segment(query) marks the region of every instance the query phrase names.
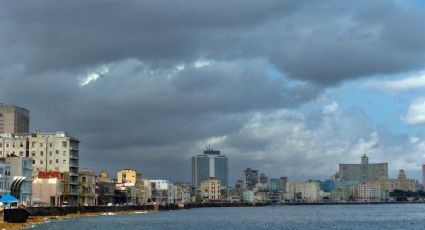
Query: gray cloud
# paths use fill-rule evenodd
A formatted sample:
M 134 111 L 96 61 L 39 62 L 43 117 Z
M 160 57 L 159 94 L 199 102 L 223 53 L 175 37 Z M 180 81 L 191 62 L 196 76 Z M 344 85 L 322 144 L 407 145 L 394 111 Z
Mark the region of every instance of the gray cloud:
M 34 3 L 15 1 L 2 3 L 0 27 L 2 31 L 0 46 L 30 73 L 57 70 L 71 70 L 133 58 L 159 67 L 191 62 L 201 58 L 223 60 L 260 57 L 279 67 L 280 71 L 294 78 L 327 85 L 337 83 L 344 80 L 379 74 L 392 74 L 423 67 L 425 43 L 422 19 L 425 15 L 424 8 L 407 1 L 377 1 L 351 2 L 329 1 L 325 3 L 312 1 L 305 2 L 299 1 L 247 1 L 239 2 L 217 1 L 213 3 L 206 1 L 175 1 L 171 2 L 155 1 L 133 1 L 127 2 L 105 1 L 74 1 L 70 3 L 59 3 L 47 1 Z
M 36 2 L 14 1 L 0 2 L 0 101 L 30 108 L 32 116 L 32 127 L 50 131 L 64 130 L 82 138 L 82 165 L 97 169 L 106 168 L 113 170 L 123 167 L 136 167 L 149 176 L 188 180 L 189 157 L 203 149 L 208 142 L 216 145 L 231 157 L 233 179 L 238 177 L 243 166 L 258 166 L 271 175 L 277 176 L 282 174 L 299 177 L 293 165 L 320 161 L 319 176 L 327 176 L 338 156 L 348 160 L 357 160 L 356 149 L 371 143 L 398 143 L 391 152 L 392 156 L 399 154 L 398 147 L 408 141 L 403 137 L 393 136 L 385 128 L 374 125 L 367 116 L 356 110 L 331 118 L 317 111 L 304 118 L 293 110 L 303 104 L 313 100 L 327 88 L 346 80 L 382 74 L 394 74 L 423 67 L 425 43 L 422 19 L 425 15 L 424 9 L 406 1 L 260 1 L 197 1 L 76 1 L 68 2 L 40 1 Z M 105 66 L 109 69 L 83 87 L 80 81 Z M 330 150 L 312 148 L 326 143 L 330 146 Z M 200 67 L 195 64 L 205 60 L 211 64 Z M 409 147 L 416 155 L 419 147 L 413 144 Z M 378 159 L 384 159 L 383 152 L 377 151 Z M 303 171 L 302 175 L 311 177 L 311 172 Z M 346 157 L 343 152 L 353 153 Z M 336 135 L 341 141 L 334 141 Z

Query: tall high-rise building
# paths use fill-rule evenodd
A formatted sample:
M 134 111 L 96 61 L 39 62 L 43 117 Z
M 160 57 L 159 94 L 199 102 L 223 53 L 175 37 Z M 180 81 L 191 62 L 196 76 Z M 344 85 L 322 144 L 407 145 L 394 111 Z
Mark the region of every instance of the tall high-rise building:
M 244 190 L 253 190 L 253 189 L 259 181 L 258 170 L 254 170 L 250 168 L 248 168 L 244 170 L 243 175 L 243 182 Z
M 0 133 L 28 133 L 29 131 L 29 110 L 13 105 L 9 105 L 1 104 L 0 102 Z
M 78 205 L 78 186 L 79 152 L 79 139 L 71 136 L 63 132 L 51 133 L 42 133 L 37 131 L 33 133 L 17 134 L 0 134 L 0 157 L 11 157 L 15 156 L 20 157 L 28 157 L 32 158 L 32 167 L 33 171 L 32 176 L 35 177 L 41 172 L 58 172 L 63 174 L 63 181 L 64 185 L 63 196 L 63 201 L 70 205 Z
M 228 186 L 228 158 L 224 155 L 222 155 L 219 151 L 208 149 L 202 153 L 192 157 L 192 186 L 196 187 L 200 187 L 201 183 L 205 180 L 211 177 L 218 179 L 220 182 L 221 186 L 226 187 Z
M 339 164 L 339 175 L 341 179 L 352 180 L 358 180 L 362 181 L 366 180 L 370 180 L 387 179 L 388 177 L 388 163 L 376 163 L 370 164 L 366 155 L 363 155 L 361 159 L 361 164 Z

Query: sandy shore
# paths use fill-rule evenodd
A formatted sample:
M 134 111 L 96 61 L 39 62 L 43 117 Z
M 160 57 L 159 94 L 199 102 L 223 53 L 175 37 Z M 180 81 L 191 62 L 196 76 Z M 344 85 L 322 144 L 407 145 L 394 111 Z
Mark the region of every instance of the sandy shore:
M 2 215 L 1 217 L 0 228 L 1 230 L 5 229 L 10 230 L 22 229 L 29 228 L 34 225 L 46 223 L 51 221 L 52 220 L 75 218 L 87 216 L 99 216 L 103 214 L 105 212 L 98 212 L 94 213 L 88 213 L 74 214 L 70 214 L 63 216 L 30 216 L 27 221 L 26 223 L 11 223 L 5 222 L 4 223 Z M 123 211 L 113 212 L 114 214 L 119 215 L 131 214 L 136 213 L 140 213 L 140 211 L 136 211 L 132 210 L 133 211 Z

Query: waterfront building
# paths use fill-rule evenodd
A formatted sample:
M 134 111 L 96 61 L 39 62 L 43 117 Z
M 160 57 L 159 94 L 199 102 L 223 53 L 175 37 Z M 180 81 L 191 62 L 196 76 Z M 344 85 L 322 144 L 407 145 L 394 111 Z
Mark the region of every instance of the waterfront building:
M 136 205 L 138 200 L 137 199 L 137 188 L 134 186 L 129 185 L 125 186 L 122 184 L 118 184 L 117 182 L 115 190 L 115 204 L 126 205 Z
M 330 200 L 333 202 L 341 202 L 354 201 L 354 198 L 353 191 L 348 184 L 347 186 L 341 186 L 332 190 L 330 193 Z
M 86 169 L 79 171 L 79 205 L 82 206 L 96 206 L 97 204 L 96 183 L 96 175 L 93 171 Z
M 281 192 L 286 190 L 287 177 L 282 177 L 278 179 L 270 179 L 269 182 L 269 186 L 268 186 L 270 191 L 276 191 Z
M 65 186 L 63 190 L 64 194 L 64 202 L 68 205 L 78 205 L 78 179 L 79 157 L 79 139 L 71 136 L 63 132 L 49 133 L 43 133 L 36 131 L 32 133 L 14 134 L 0 134 L 0 157 L 6 157 L 15 156 L 32 158 L 33 178 L 40 172 L 58 172 L 63 173 L 63 181 Z
M 0 104 L 0 133 L 28 133 L 29 131 L 29 122 L 30 118 L 29 114 L 29 110 L 13 105 Z
M 11 178 L 10 173 L 11 167 L 10 169 L 10 164 L 3 162 L 0 161 L 0 196 L 2 197 L 7 194 L 10 194 L 10 190 Z
M 388 191 L 382 189 L 380 183 L 375 181 L 364 181 L 357 185 L 353 186 L 352 185 L 353 193 L 354 196 L 357 202 L 380 202 L 385 200 L 388 199 Z
M 149 179 L 143 178 L 142 177 L 141 186 L 141 204 L 146 204 L 150 202 L 151 202 L 152 198 L 152 184 Z
M 190 203 L 191 193 L 191 184 L 189 183 L 176 182 L 175 184 L 174 182 L 174 195 L 175 203 L 178 204 L 186 204 Z
M 316 202 L 321 200 L 320 191 L 320 187 L 319 183 L 315 181 L 310 181 L 312 182 L 288 182 L 287 185 L 287 193 L 291 195 L 289 196 L 294 198 L 291 200 L 300 200 L 300 199 L 305 202 Z
M 220 201 L 221 199 L 221 181 L 215 178 L 211 177 L 209 178 L 208 178 L 201 183 L 200 192 L 202 201 L 209 201 L 207 202 L 216 201 Z
M 114 203 L 115 195 L 115 182 L 112 181 L 109 177 L 107 172 L 106 171 L 102 171 L 96 178 L 96 193 L 98 197 L 97 199 L 98 201 L 98 205 L 105 205 L 112 204 Z
M 154 202 L 162 205 L 173 204 L 174 202 L 174 184 L 167 180 L 150 180 L 152 188 L 152 202 Z
M 134 187 L 134 192 L 133 189 L 127 190 L 131 193 L 130 194 L 134 193 L 136 197 L 134 201 L 131 202 L 134 204 L 141 204 L 145 202 L 148 198 L 148 197 L 143 198 L 144 194 L 146 197 L 146 189 L 149 189 L 143 187 L 144 181 L 143 183 L 142 174 L 140 173 L 134 169 L 124 169 L 117 172 L 117 186 L 120 187 L 124 186 L 125 187 Z
M 4 162 L 10 165 L 11 187 L 10 185 L 11 194 L 17 198 L 21 202 L 25 205 L 31 204 L 32 190 L 32 175 L 33 171 L 32 166 L 32 159 L 25 157 L 18 157 L 13 155 L 13 156 L 1 159 L 0 161 Z
M 240 198 L 241 201 L 243 197 L 243 180 L 237 180 L 237 181 L 235 185 L 235 191 Z
M 243 172 L 243 186 L 244 190 L 253 190 L 258 182 L 259 181 L 258 174 L 258 170 L 254 170 L 250 168 L 246 168 Z
M 222 187 L 228 187 L 228 158 L 216 150 L 208 149 L 202 152 L 204 153 L 192 157 L 192 184 L 196 189 L 200 186 L 202 182 L 210 177 L 213 177 L 219 180 Z
M 353 180 L 337 179 L 334 179 L 330 180 L 320 181 L 320 189 L 323 191 L 328 193 L 338 188 L 344 186 L 358 185 L 361 181 L 357 180 Z
M 236 188 L 230 188 L 226 190 L 226 199 L 224 199 L 225 201 L 230 202 L 241 202 L 242 200 L 243 195 L 243 191 Z M 223 198 L 223 194 L 222 192 L 222 196 Z
M 405 172 L 402 168 L 399 172 L 397 179 L 387 179 L 381 178 L 377 181 L 380 183 L 382 189 L 384 189 L 388 191 L 388 192 L 392 192 L 395 190 L 400 190 L 404 191 L 415 192 L 418 190 L 417 187 L 417 181 L 414 179 L 408 179 L 406 176 Z
M 358 180 L 362 181 L 367 180 L 376 180 L 383 176 L 388 179 L 388 163 L 376 163 L 370 164 L 367 156 L 363 155 L 361 159 L 361 164 L 339 164 L 339 175 L 340 179 L 351 180 Z
M 250 190 L 244 190 L 243 193 L 243 201 L 246 202 L 254 202 L 255 196 L 254 191 Z
M 53 207 L 57 206 L 61 206 L 65 203 L 63 197 L 64 193 L 63 188 L 64 190 L 63 174 L 59 172 L 39 172 L 37 176 L 34 179 L 32 185 L 32 204 L 39 206 L 49 206 Z
M 117 172 L 117 184 L 122 184 L 125 186 L 134 186 L 139 182 L 142 180 L 142 174 L 138 172 L 134 169 L 124 169 Z
M 254 192 L 254 202 L 259 203 L 264 203 L 268 202 L 268 191 L 264 190 L 262 190 Z

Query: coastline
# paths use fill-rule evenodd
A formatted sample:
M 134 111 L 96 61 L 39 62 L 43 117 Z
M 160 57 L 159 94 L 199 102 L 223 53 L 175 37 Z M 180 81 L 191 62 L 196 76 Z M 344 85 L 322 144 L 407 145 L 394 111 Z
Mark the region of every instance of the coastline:
M 283 203 L 279 204 L 263 203 L 202 203 L 192 204 L 188 205 L 183 208 L 179 208 L 176 206 L 159 206 L 158 208 L 138 209 L 119 210 L 113 211 L 103 211 L 68 213 L 61 215 L 30 215 L 26 223 L 10 223 L 0 220 L 0 229 L 26 229 L 30 228 L 34 225 L 38 225 L 46 223 L 53 221 L 74 218 L 87 217 L 109 215 L 117 215 L 140 214 L 150 212 L 155 212 L 186 209 L 201 208 L 224 207 L 253 207 L 276 206 L 301 206 L 320 205 L 318 206 L 327 205 L 371 205 L 394 204 L 425 204 L 425 202 L 381 202 L 359 203 L 338 203 L 327 202 L 323 203 Z M 124 208 L 126 206 L 121 206 Z M 128 206 L 129 209 L 131 206 Z
M 75 218 L 87 217 L 100 216 L 104 216 L 102 215 L 106 212 L 95 212 L 91 213 L 74 213 L 61 216 L 29 216 L 27 222 L 25 223 L 10 223 L 2 221 L 0 223 L 0 229 L 14 230 L 31 228 L 32 226 L 37 225 L 48 223 L 52 221 L 54 221 Z M 109 212 L 106 214 L 111 215 L 121 215 L 136 214 L 140 214 L 143 212 L 157 212 L 155 211 L 140 211 L 131 210 L 127 211 L 119 211 Z

